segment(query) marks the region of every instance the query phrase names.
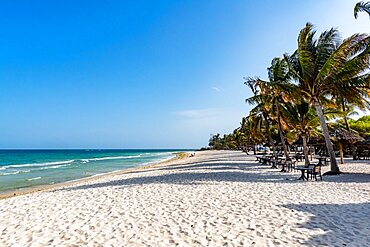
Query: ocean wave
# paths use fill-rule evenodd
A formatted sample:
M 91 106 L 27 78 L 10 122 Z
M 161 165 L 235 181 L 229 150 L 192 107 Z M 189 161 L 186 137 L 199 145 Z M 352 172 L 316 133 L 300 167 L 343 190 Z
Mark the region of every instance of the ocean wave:
M 55 169 L 68 166 L 70 164 L 65 164 L 61 165 L 49 166 L 41 168 L 40 170 Z
M 9 172 L 5 173 L 0 173 L 0 176 L 15 175 L 16 174 L 23 173 L 27 173 L 31 171 L 29 170 L 24 170 L 22 171 Z
M 143 155 L 132 155 L 128 156 L 117 156 L 101 157 L 97 158 L 83 159 L 79 160 L 83 163 L 87 163 L 91 161 L 98 161 L 109 160 L 124 159 L 139 158 Z
M 151 157 L 156 157 L 168 155 L 172 155 L 172 152 L 163 152 L 159 153 L 153 153 L 147 154 Z
M 43 177 L 35 177 L 33 178 L 27 179 L 27 181 L 29 181 L 38 180 L 42 178 Z
M 35 163 L 21 164 L 11 165 L 3 166 L 5 169 L 12 168 L 32 167 L 47 166 L 51 165 L 68 164 L 73 162 L 76 160 L 68 160 L 66 161 L 49 162 L 41 163 Z

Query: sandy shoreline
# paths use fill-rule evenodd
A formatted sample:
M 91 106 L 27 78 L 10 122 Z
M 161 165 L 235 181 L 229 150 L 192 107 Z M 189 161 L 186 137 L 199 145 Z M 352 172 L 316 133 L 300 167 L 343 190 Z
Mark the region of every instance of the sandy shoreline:
M 48 184 L 19 189 L 0 193 L 0 200 L 13 197 L 32 193 L 41 191 L 54 190 L 59 188 L 63 188 L 63 187 L 76 185 L 83 182 L 92 181 L 98 179 L 115 175 L 123 174 L 137 170 L 147 169 L 158 165 L 162 165 L 170 163 L 187 157 L 189 153 L 183 152 L 175 153 L 175 157 L 161 161 L 156 162 L 149 164 L 120 170 L 99 174 L 92 176 L 64 182 L 52 184 Z
M 146 168 L 84 181 L 71 185 L 0 200 L 0 246 L 303 246 L 368 246 L 370 242 L 370 161 L 350 162 L 340 167 L 345 174 L 324 178 L 323 182 L 307 181 L 297 181 L 299 173 L 283 173 L 255 162 L 255 157 L 239 152 L 223 151 L 196 152 L 196 157 L 189 157 Z

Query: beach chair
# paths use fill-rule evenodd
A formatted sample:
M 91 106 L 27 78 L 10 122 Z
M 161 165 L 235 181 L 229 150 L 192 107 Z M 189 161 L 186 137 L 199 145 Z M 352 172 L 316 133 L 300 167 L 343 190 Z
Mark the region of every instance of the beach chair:
M 270 161 L 271 159 L 268 157 L 263 157 L 262 159 L 262 163 L 261 161 L 262 165 L 267 165 Z
M 262 161 L 262 157 L 260 156 L 256 156 L 256 162 L 257 160 L 260 164 Z
M 299 153 L 298 153 L 294 155 L 294 157 L 297 163 L 298 162 L 299 162 L 303 160 L 304 156 L 303 154 Z
M 282 167 L 281 172 L 290 172 L 294 170 L 295 170 L 296 161 L 290 160 L 281 160 L 279 164 Z
M 316 182 L 317 180 L 317 176 L 319 176 L 321 181 L 322 181 L 321 166 L 321 164 L 317 164 L 315 165 L 314 165 L 313 169 L 309 171 L 308 170 L 308 175 L 311 175 L 311 180 L 312 180 L 314 176 L 315 180 Z
M 275 157 L 272 157 L 269 162 L 269 164 L 271 167 L 272 168 L 278 168 L 279 162 L 280 164 L 280 159 L 276 159 Z
M 290 171 L 294 171 L 296 168 L 296 166 L 297 160 L 291 160 L 286 162 L 287 169 L 290 173 Z

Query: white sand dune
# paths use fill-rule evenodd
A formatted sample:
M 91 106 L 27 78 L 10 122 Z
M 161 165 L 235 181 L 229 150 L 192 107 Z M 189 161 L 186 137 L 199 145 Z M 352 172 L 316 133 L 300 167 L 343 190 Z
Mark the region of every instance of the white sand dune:
M 122 174 L 105 177 L 56 190 L 39 192 L 0 200 L 0 246 L 205 246 L 336 246 L 370 246 L 370 162 L 352 162 L 341 166 L 341 170 L 350 174 L 327 177 L 321 182 L 310 181 L 306 182 L 296 180 L 298 173 L 283 173 L 254 162 L 255 158 L 239 152 L 223 151 L 197 152 L 195 157 L 188 158 L 168 164 Z

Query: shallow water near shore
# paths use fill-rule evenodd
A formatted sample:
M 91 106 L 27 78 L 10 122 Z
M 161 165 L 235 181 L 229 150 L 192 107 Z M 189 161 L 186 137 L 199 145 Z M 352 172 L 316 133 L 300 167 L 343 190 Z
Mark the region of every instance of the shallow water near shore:
M 0 193 L 12 191 L 36 186 L 53 184 L 87 177 L 108 172 L 125 169 L 156 162 L 172 158 L 175 152 L 186 150 L 107 150 L 86 149 L 82 150 L 0 150 Z

